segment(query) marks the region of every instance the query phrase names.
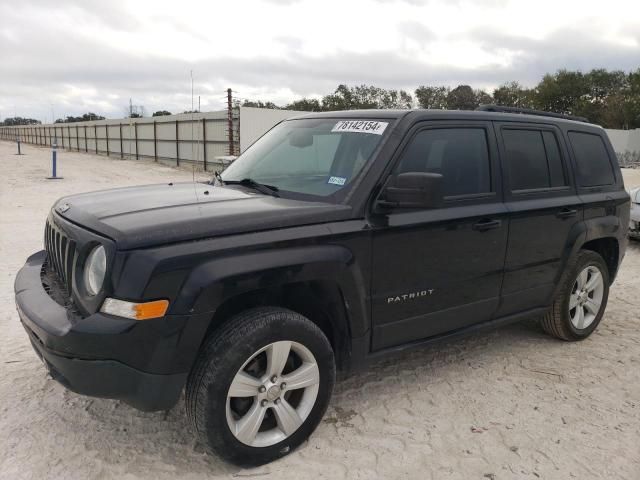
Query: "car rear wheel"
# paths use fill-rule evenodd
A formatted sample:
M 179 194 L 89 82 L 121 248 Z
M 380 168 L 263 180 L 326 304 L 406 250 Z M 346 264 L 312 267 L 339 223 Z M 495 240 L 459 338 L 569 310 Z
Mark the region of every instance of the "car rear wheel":
M 244 312 L 230 319 L 219 331 L 208 338 L 189 378 L 186 393 L 187 413 L 199 437 L 209 449 L 227 460 L 240 465 L 259 465 L 283 456 L 295 448 L 311 434 L 320 421 L 328 405 L 335 379 L 335 366 L 333 353 L 328 340 L 321 330 L 308 319 L 294 312 L 279 308 L 259 308 Z
M 558 338 L 569 341 L 581 340 L 588 337 L 596 328 L 602 318 L 607 304 L 609 289 L 609 281 L 608 268 L 601 256 L 595 252 L 585 250 L 578 253 L 574 263 L 567 270 L 561 282 L 560 291 L 553 304 L 551 310 L 543 317 L 542 326 L 546 332 Z

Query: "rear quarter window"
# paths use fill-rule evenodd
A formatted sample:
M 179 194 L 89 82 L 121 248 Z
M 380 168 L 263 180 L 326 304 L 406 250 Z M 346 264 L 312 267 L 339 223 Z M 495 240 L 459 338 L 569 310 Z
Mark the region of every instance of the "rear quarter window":
M 576 159 L 577 169 L 578 185 L 586 187 L 610 185 L 615 184 L 615 178 L 613 168 L 604 142 L 600 135 L 576 131 L 567 133 Z

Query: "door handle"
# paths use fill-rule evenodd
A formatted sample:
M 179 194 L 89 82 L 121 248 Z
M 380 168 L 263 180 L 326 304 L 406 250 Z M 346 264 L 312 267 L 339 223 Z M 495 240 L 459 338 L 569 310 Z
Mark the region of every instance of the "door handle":
M 555 215 L 559 218 L 567 218 L 571 217 L 576 216 L 578 212 L 574 209 L 564 208 Z
M 502 223 L 501 220 L 487 219 L 483 219 L 473 224 L 472 229 L 479 231 L 486 231 L 492 229 L 500 228 Z

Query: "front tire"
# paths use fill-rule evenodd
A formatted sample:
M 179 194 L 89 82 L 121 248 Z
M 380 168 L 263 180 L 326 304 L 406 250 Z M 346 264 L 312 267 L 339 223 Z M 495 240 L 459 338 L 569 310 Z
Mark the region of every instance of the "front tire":
M 559 292 L 552 305 L 551 309 L 542 320 L 542 327 L 549 334 L 557 338 L 568 341 L 582 340 L 588 337 L 597 327 L 601 320 L 605 310 L 608 298 L 610 280 L 607 266 L 603 259 L 598 253 L 584 249 L 578 253 L 575 260 L 563 276 Z
M 186 395 L 187 414 L 201 441 L 213 452 L 233 463 L 244 466 L 254 466 L 267 463 L 285 455 L 300 445 L 316 429 L 328 406 L 335 380 L 335 360 L 329 341 L 317 325 L 301 315 L 283 308 L 261 307 L 242 312 L 228 320 L 222 328 L 207 339 L 187 382 Z

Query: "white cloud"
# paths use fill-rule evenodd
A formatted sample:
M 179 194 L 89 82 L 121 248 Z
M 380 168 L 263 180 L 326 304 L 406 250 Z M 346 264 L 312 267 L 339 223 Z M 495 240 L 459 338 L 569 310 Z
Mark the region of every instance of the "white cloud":
M 597 2 L 593 0 L 523 2 L 516 0 L 366 0 L 345 1 L 285 0 L 226 2 L 139 0 L 135 2 L 87 0 L 67 1 L 26 0 L 0 3 L 0 116 L 50 117 L 52 102 L 57 116 L 95 111 L 106 116 L 121 116 L 130 97 L 149 112 L 160 108 L 178 112 L 191 108 L 189 70 L 193 70 L 203 109 L 222 108 L 225 88 L 232 87 L 241 97 L 265 99 L 283 103 L 298 97 L 330 93 L 338 83 L 368 83 L 412 90 L 420 84 L 449 84 L 468 83 L 478 88 L 488 88 L 510 79 L 533 85 L 544 73 L 563 68 L 607 68 L 634 69 L 640 67 L 640 3 L 629 1 Z

